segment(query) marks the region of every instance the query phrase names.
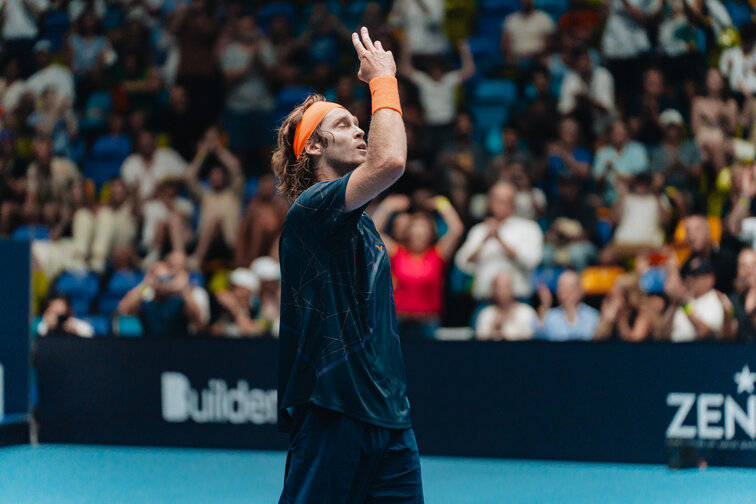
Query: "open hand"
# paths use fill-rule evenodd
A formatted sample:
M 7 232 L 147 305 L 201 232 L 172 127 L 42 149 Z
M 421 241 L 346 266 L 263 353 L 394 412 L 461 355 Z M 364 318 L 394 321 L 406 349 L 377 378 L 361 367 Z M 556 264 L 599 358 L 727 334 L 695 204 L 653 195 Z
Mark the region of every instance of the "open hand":
M 352 34 L 352 41 L 361 64 L 357 75 L 359 79 L 366 83 L 377 77 L 384 76 L 395 76 L 396 72 L 396 64 L 392 52 L 384 50 L 380 41 L 372 42 L 366 27 L 362 27 L 359 36 L 356 32 Z

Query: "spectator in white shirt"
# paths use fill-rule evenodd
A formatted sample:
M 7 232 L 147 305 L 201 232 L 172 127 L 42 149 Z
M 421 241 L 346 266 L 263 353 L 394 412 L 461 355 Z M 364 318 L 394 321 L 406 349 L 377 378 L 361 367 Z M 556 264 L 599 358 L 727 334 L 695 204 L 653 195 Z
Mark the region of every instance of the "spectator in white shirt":
M 640 84 L 640 77 L 646 62 L 643 56 L 650 52 L 652 48 L 648 33 L 648 26 L 661 10 L 664 3 L 660 0 L 611 0 L 609 6 L 609 12 L 601 44 L 602 54 L 607 62 L 607 66 L 617 82 L 618 96 L 623 96 L 629 91 L 635 90 Z
M 515 300 L 512 291 L 512 275 L 508 272 L 501 272 L 494 277 L 492 291 L 494 304 L 483 309 L 478 316 L 475 329 L 476 338 L 480 340 L 524 340 L 532 338 L 537 320 L 537 315 L 534 309 L 528 305 Z
M 138 135 L 136 152 L 125 159 L 121 169 L 121 177 L 128 186 L 136 192 L 136 196 L 143 200 L 151 198 L 155 192 L 156 186 L 160 181 L 172 178 L 183 178 L 186 170 L 186 163 L 177 152 L 167 147 L 156 148 L 154 136 L 150 131 L 141 131 Z
M 477 299 L 484 302 L 492 297 L 491 287 L 493 279 L 500 271 L 509 271 L 512 276 L 514 297 L 521 299 L 529 298 L 532 294 L 531 278 L 533 270 L 541 262 L 543 250 L 543 234 L 540 228 L 534 221 L 515 216 L 515 197 L 518 190 L 509 182 L 498 182 L 489 190 L 489 206 L 492 216 L 472 228 L 456 256 L 456 264 L 459 269 L 474 276 L 473 296 Z
M 614 79 L 607 69 L 593 65 L 589 51 L 584 47 L 580 47 L 571 53 L 571 69 L 566 75 L 562 83 L 558 106 L 558 110 L 562 115 L 573 114 L 578 117 L 584 134 L 589 137 L 597 133 L 602 133 L 607 127 L 609 122 L 614 115 L 615 108 L 614 97 Z
M 725 321 L 725 312 L 722 301 L 723 295 L 714 289 L 715 277 L 711 262 L 703 258 L 697 257 L 687 262 L 680 272 L 680 276 L 676 275 L 669 275 L 665 285 L 665 292 L 670 300 L 670 304 L 663 315 L 658 336 L 662 338 L 668 337 L 672 342 L 688 342 L 698 340 L 719 338 L 721 330 Z
M 414 68 L 409 57 L 409 51 L 403 51 L 398 71 L 405 76 L 418 88 L 420 100 L 424 111 L 424 118 L 426 126 L 434 127 L 443 126 L 447 127 L 453 122 L 456 110 L 455 103 L 455 93 L 457 86 L 474 75 L 475 71 L 475 66 L 472 54 L 466 41 L 461 41 L 458 45 L 461 61 L 461 66 L 458 70 L 445 72 L 442 65 L 438 62 L 432 63 L 427 73 Z
M 39 33 L 37 22 L 40 17 L 45 13 L 49 6 L 49 0 L 3 0 L 2 5 L 2 25 L 3 55 L 9 57 L 16 58 L 19 63 L 23 77 L 28 77 L 33 70 L 32 46 Z
M 557 29 L 554 22 L 549 15 L 544 12 L 535 9 L 535 0 L 521 0 L 521 11 L 512 13 L 506 17 L 502 25 L 501 48 L 502 53 L 507 61 L 512 64 L 518 64 L 530 61 L 546 53 L 550 46 L 550 39 Z
M 53 62 L 51 53 L 52 45 L 50 41 L 46 40 L 40 40 L 34 46 L 34 60 L 36 64 L 37 71 L 28 78 L 26 85 L 25 90 L 31 92 L 35 97 L 39 97 L 46 88 L 51 87 L 55 89 L 57 97 L 62 100 L 66 99 L 73 103 L 75 102 L 75 88 L 73 76 L 70 70 L 65 66 Z
M 448 41 L 443 32 L 442 28 L 445 10 L 443 0 L 396 0 L 389 16 L 389 21 L 392 25 L 402 27 L 408 50 L 412 56 L 437 56 L 445 53 L 448 48 Z
M 150 264 L 159 258 L 163 250 L 170 250 L 174 252 L 185 252 L 187 244 L 192 237 L 193 233 L 191 223 L 194 213 L 194 206 L 189 200 L 178 195 L 179 180 L 173 180 L 169 179 L 159 183 L 155 191 L 155 198 L 145 202 L 141 208 L 143 218 L 142 233 L 142 244 L 150 252 L 144 262 Z
M 402 53 L 398 69 L 400 73 L 408 78 L 418 89 L 420 101 L 423 108 L 428 144 L 427 151 L 430 157 L 426 160 L 429 168 L 434 168 L 437 153 L 443 145 L 448 145 L 451 139 L 456 110 L 455 92 L 459 85 L 473 76 L 475 72 L 475 66 L 472 54 L 466 41 L 460 41 L 458 47 L 461 60 L 461 66 L 458 70 L 445 72 L 441 62 L 437 61 L 431 62 L 428 73 L 418 70 L 412 66 L 409 51 L 405 48 Z
M 751 95 L 756 93 L 756 24 L 750 22 L 741 31 L 741 45 L 730 48 L 723 52 L 720 59 L 720 70 L 724 78 L 728 80 L 731 88 L 733 91 Z

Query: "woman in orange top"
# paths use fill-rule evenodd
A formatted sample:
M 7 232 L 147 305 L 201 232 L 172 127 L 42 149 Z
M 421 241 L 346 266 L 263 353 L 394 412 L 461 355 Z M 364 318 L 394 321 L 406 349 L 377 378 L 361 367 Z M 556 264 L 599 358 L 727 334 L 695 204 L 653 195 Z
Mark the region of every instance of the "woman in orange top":
M 421 210 L 406 214 L 412 203 L 407 196 L 395 194 L 384 199 L 374 213 L 373 218 L 387 249 L 391 262 L 391 268 L 394 281 L 394 298 L 399 324 L 399 332 L 402 338 L 433 338 L 435 329 L 439 326 L 442 307 L 443 283 L 447 263 L 455 251 L 464 230 L 461 219 L 447 198 L 439 196 L 426 199 Z M 438 212 L 447 226 L 447 232 L 439 239 L 432 211 Z M 395 221 L 393 238 L 385 229 L 391 214 L 402 214 L 401 221 Z

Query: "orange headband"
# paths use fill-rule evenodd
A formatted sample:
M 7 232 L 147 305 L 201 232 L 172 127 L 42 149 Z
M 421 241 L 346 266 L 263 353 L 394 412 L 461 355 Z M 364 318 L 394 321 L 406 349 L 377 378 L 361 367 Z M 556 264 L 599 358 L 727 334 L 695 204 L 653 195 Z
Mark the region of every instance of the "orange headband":
M 300 157 L 309 138 L 325 116 L 331 111 L 336 108 L 345 108 L 334 102 L 319 101 L 314 103 L 307 108 L 295 130 L 295 134 L 293 144 L 294 152 L 297 159 Z

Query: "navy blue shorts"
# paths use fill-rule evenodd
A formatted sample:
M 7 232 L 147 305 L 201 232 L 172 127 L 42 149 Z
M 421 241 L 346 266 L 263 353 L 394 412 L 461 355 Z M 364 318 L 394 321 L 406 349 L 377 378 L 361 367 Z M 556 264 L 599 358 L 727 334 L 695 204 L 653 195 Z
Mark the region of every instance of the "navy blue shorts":
M 284 488 L 278 504 L 424 504 L 418 448 L 412 429 L 396 430 L 374 426 L 333 411 L 309 405 L 302 413 L 303 417 L 292 434 L 287 457 Z

